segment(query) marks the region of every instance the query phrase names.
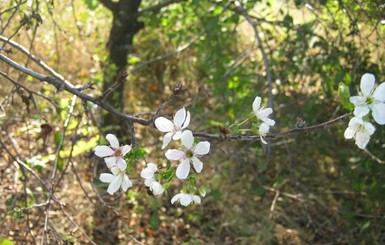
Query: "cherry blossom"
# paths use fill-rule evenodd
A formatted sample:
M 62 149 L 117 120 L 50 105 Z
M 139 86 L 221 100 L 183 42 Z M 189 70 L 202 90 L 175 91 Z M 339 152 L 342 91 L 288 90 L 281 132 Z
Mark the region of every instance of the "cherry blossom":
M 179 160 L 180 162 L 177 168 L 176 173 L 177 178 L 182 179 L 186 179 L 190 171 L 190 163 L 192 163 L 194 168 L 197 173 L 201 172 L 203 168 L 203 163 L 198 158 L 209 153 L 210 149 L 210 144 L 208 141 L 200 142 L 194 146 L 194 138 L 192 132 L 189 130 L 187 130 L 182 133 L 181 138 L 182 143 L 184 147 L 180 150 L 174 149 L 169 149 L 165 154 L 166 158 L 170 160 Z
M 350 121 L 348 125 L 348 127 L 345 131 L 344 136 L 347 140 L 348 139 L 354 138 L 357 145 L 360 149 L 364 149 L 368 143 L 370 139 L 370 137 L 375 131 L 375 127 L 369 122 L 365 122 L 362 118 L 358 117 L 353 117 Z
M 141 171 L 141 177 L 145 179 L 145 185 L 148 187 L 150 187 L 150 184 L 155 181 L 154 175 L 157 170 L 157 165 L 153 163 L 148 163 L 146 168 Z
M 164 117 L 159 117 L 155 120 L 155 124 L 156 128 L 162 132 L 163 132 L 167 133 L 164 135 L 162 149 L 163 149 L 168 145 L 172 138 L 174 140 L 179 140 L 181 137 L 183 130 L 183 129 L 187 128 L 190 122 L 190 112 L 186 111 L 185 107 L 181 109 L 177 111 L 174 117 L 173 121 L 170 120 Z
M 350 97 L 350 101 L 355 105 L 354 115 L 358 117 L 362 117 L 366 115 L 372 110 L 372 115 L 374 119 L 378 124 L 383 125 L 385 124 L 385 82 L 381 83 L 376 89 L 375 86 L 375 78 L 373 74 L 365 73 L 361 78 L 359 95 Z
M 115 166 L 111 168 L 111 170 L 112 174 L 108 173 L 103 173 L 101 174 L 99 180 L 105 183 L 109 183 L 109 185 L 107 191 L 110 195 L 112 195 L 121 188 L 125 193 L 132 185 L 131 181 L 125 172 L 125 170 L 121 170 L 119 167 Z
M 163 186 L 158 182 L 156 181 L 152 181 L 149 187 L 149 188 L 152 192 L 155 195 L 159 195 L 163 194 L 163 193 L 165 190 Z
M 252 106 L 253 110 L 253 111 L 258 119 L 265 123 L 270 127 L 275 125 L 275 121 L 274 120 L 269 118 L 269 115 L 273 112 L 272 108 L 265 108 L 261 107 L 261 97 L 257 96 L 254 101 Z
M 179 201 L 182 206 L 187 206 L 191 204 L 191 203 L 195 203 L 199 204 L 201 203 L 201 199 L 198 195 L 194 195 L 185 193 L 178 193 L 180 194 L 176 194 L 171 200 L 172 205 L 173 204 L 177 201 Z
M 123 157 L 132 149 L 130 145 L 126 145 L 122 146 L 119 145 L 119 142 L 116 136 L 112 134 L 107 134 L 106 137 L 107 140 L 110 144 L 110 146 L 103 145 L 95 147 L 95 155 L 99 156 L 100 157 L 104 157 L 105 162 L 108 168 L 110 169 L 116 166 L 121 170 L 125 170 L 127 166 L 127 164 Z
M 259 127 L 259 132 L 261 141 L 263 144 L 267 144 L 267 143 L 264 138 L 264 136 L 266 136 L 270 128 L 270 126 L 268 124 L 264 123 L 262 123 Z

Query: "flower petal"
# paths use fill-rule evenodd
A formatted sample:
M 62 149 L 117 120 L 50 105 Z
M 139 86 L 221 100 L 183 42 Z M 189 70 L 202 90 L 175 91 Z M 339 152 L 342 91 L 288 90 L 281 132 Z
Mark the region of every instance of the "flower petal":
M 153 178 L 154 176 L 154 171 L 151 170 L 147 168 L 146 168 L 142 170 L 141 173 L 141 177 L 146 179 Z
M 152 171 L 155 172 L 159 169 L 158 168 L 156 164 L 152 163 L 147 163 L 147 169 Z
M 187 194 L 185 194 L 181 196 L 180 199 L 180 204 L 183 206 L 188 206 L 190 203 L 191 205 L 192 199 L 191 195 Z
M 182 143 L 187 149 L 191 149 L 192 145 L 193 147 L 194 138 L 192 132 L 189 130 L 187 130 L 182 133 L 181 138 Z
M 120 167 L 114 166 L 110 169 L 110 170 L 114 176 L 120 175 L 118 174 L 122 171 L 118 168 Z
M 154 122 L 157 129 L 162 132 L 171 132 L 173 130 L 174 126 L 173 122 L 166 118 L 162 117 L 157 117 L 159 118 L 156 118 L 155 122 Z
M 259 127 L 259 134 L 263 136 L 265 136 L 268 132 L 270 128 L 270 126 L 266 123 L 262 123 Z
M 385 103 L 378 103 L 374 105 L 372 109 L 372 115 L 375 121 L 380 125 L 384 125 L 385 123 Z
M 190 122 L 191 116 L 189 111 L 187 111 L 186 119 L 185 120 L 182 126 L 182 129 L 185 129 L 187 126 L 188 128 L 188 126 Z
M 120 147 L 119 142 L 117 138 L 114 134 L 107 134 L 106 137 L 107 141 L 109 142 L 111 147 L 114 149 L 118 149 Z
M 201 172 L 203 168 L 203 164 L 197 157 L 193 157 L 192 160 L 193 166 L 196 172 L 199 173 Z
M 123 179 L 124 178 L 120 175 L 116 176 L 115 177 L 110 184 L 107 190 L 107 192 L 111 195 L 113 195 L 121 186 Z
M 385 82 L 384 82 L 380 84 L 376 89 L 373 95 L 374 99 L 381 102 L 385 102 Z
M 150 179 L 146 179 L 144 183 L 146 185 L 144 186 L 150 187 L 151 183 L 155 181 L 155 179 L 153 178 L 148 178 Z
M 366 98 L 362 96 L 351 96 L 353 97 L 349 97 L 351 98 L 349 99 L 351 103 L 352 103 L 356 106 L 359 106 L 366 105 Z
M 112 181 L 115 177 L 115 176 L 109 173 L 102 173 L 99 178 L 101 182 L 106 183 L 111 183 Z
M 266 109 L 259 110 L 257 114 L 256 112 L 256 116 L 261 120 L 264 120 L 266 118 L 271 114 L 272 114 L 273 111 L 272 108 L 264 108 Z
M 186 111 L 184 107 L 180 109 L 179 109 L 176 113 L 174 117 L 174 123 L 177 127 L 181 127 L 184 122 L 186 118 Z
M 263 144 L 267 144 L 267 143 L 262 135 L 260 135 L 260 139 Z
M 357 146 L 361 149 L 364 149 L 368 143 L 370 139 L 370 135 L 367 134 L 367 133 L 359 131 L 359 132 L 356 133 L 356 138 L 355 136 Z
M 110 156 L 112 157 L 108 157 L 104 158 L 104 160 L 108 168 L 113 168 L 111 167 L 116 166 L 117 162 L 117 158 L 114 156 Z
M 375 130 L 375 127 L 369 122 L 364 122 L 364 125 L 363 123 L 366 132 L 367 132 L 368 135 L 370 135 L 374 134 Z
M 113 149 L 112 149 L 108 146 L 103 145 L 101 146 L 96 146 L 95 149 L 95 155 L 97 155 L 99 157 L 103 157 L 115 155 L 113 154 L 115 153 Z
M 257 96 L 256 97 L 254 100 L 252 107 L 255 114 L 257 114 L 260 108 L 261 102 L 261 97 Z
M 354 115 L 358 117 L 362 117 L 368 114 L 370 110 L 368 106 L 364 105 L 365 106 L 356 106 L 354 110 Z
M 353 131 L 351 127 L 349 127 L 345 130 L 344 135 L 344 137 L 347 139 L 352 139 L 354 137 L 355 133 L 355 131 Z
M 172 149 L 170 149 L 166 151 L 165 155 L 168 160 L 178 160 L 182 159 L 185 155 L 185 152 L 180 150 Z
M 201 202 L 201 198 L 200 197 L 196 195 L 192 195 L 192 198 L 195 203 L 200 204 Z
M 203 141 L 205 142 L 200 142 L 196 145 L 194 149 L 194 153 L 200 155 L 205 155 L 209 153 L 210 149 L 210 143 L 207 141 Z
M 361 81 L 360 86 L 362 92 L 364 96 L 369 96 L 371 94 L 374 87 L 375 82 L 375 78 L 373 74 L 367 73 L 366 73 L 361 77 Z
M 171 140 L 173 134 L 172 132 L 168 132 L 168 133 L 164 135 L 162 147 L 162 149 L 166 148 L 169 143 Z
M 123 175 L 123 180 L 121 186 L 122 189 L 125 193 L 128 189 L 128 188 L 132 187 L 132 182 L 126 174 Z
M 123 157 L 124 156 L 129 152 L 130 152 L 132 148 L 131 145 L 124 145 L 122 148 L 122 152 L 121 156 Z
M 164 191 L 165 190 L 162 185 L 158 182 L 155 181 L 151 183 L 150 187 L 149 187 L 151 191 L 152 191 L 154 195 L 161 195 Z
M 177 178 L 182 180 L 187 178 L 188 175 L 190 171 L 190 160 L 188 159 L 184 159 L 186 160 L 181 161 L 177 168 L 176 173 Z
M 123 171 L 126 170 L 127 166 L 127 164 L 125 160 L 120 157 L 118 158 L 117 159 L 117 167 L 121 170 Z
M 175 132 L 172 138 L 174 139 L 172 140 L 179 140 L 181 138 L 182 132 L 183 131 L 179 130 Z
M 180 200 L 181 196 L 185 195 L 182 193 L 178 193 L 180 194 L 176 194 L 171 200 L 172 205 L 173 204 L 177 201 Z

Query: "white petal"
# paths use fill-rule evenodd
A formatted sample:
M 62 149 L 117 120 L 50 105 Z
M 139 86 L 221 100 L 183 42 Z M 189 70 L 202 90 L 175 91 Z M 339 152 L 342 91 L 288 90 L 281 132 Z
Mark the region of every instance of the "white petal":
M 130 152 L 132 148 L 131 145 L 124 145 L 122 148 L 122 152 L 121 156 L 125 156 L 128 152 Z
M 265 117 L 267 118 L 263 118 L 262 121 L 270 126 L 274 126 L 275 125 L 275 121 L 272 119 Z
M 174 139 L 172 140 L 179 140 L 181 138 L 182 132 L 183 131 L 179 130 L 175 132 L 172 138 Z
M 266 118 L 273 112 L 272 108 L 264 108 L 266 109 L 259 110 L 257 114 L 256 115 L 259 119 L 264 120 L 264 118 Z
M 155 125 L 158 130 L 162 132 L 171 132 L 173 130 L 174 126 L 173 122 L 166 118 L 162 117 L 158 117 L 155 121 Z
M 259 134 L 263 136 L 265 136 L 268 132 L 270 128 L 268 124 L 264 123 L 262 123 L 259 127 Z
M 131 181 L 125 173 L 123 176 L 123 180 L 121 186 L 122 190 L 125 192 L 126 192 L 128 188 L 132 187 L 132 183 Z
M 176 194 L 171 200 L 172 205 L 173 204 L 181 198 L 181 196 L 185 195 L 182 193 L 178 193 L 180 194 Z
M 95 149 L 95 155 L 99 156 L 100 157 L 112 156 L 115 153 L 114 150 L 107 146 L 103 145 L 101 146 L 96 146 Z
M 146 179 L 144 183 L 146 187 L 147 186 L 150 187 L 151 183 L 152 183 L 156 180 L 153 178 L 148 178 L 150 179 Z
M 370 95 L 374 87 L 375 82 L 375 78 L 373 74 L 367 73 L 363 75 L 361 79 L 360 87 L 363 94 L 363 95 L 368 96 Z
M 186 111 L 184 107 L 182 108 L 176 112 L 175 116 L 174 117 L 174 123 L 177 127 L 181 127 L 186 118 Z
M 353 129 L 349 127 L 345 130 L 344 135 L 344 137 L 347 139 L 352 139 L 354 137 L 355 133 L 355 131 L 351 130 Z
M 254 100 L 252 107 L 255 114 L 257 114 L 259 109 L 260 109 L 261 101 L 261 97 L 257 96 Z
M 190 203 L 191 205 L 192 199 L 191 195 L 187 194 L 185 194 L 181 196 L 180 199 L 180 204 L 183 206 L 188 206 Z
M 362 132 L 357 132 L 355 137 L 357 146 L 361 149 L 364 149 L 369 141 L 370 139 L 370 135 L 367 134 Z
M 182 143 L 187 149 L 191 149 L 192 145 L 193 145 L 194 139 L 192 132 L 189 130 L 187 130 L 182 133 L 181 138 Z
M 147 163 L 147 169 L 152 171 L 155 172 L 158 170 L 157 165 L 153 163 Z
M 370 135 L 374 134 L 375 130 L 375 127 L 369 122 L 364 122 L 364 125 L 363 123 L 366 132 L 369 136 Z
M 368 114 L 370 110 L 368 106 L 364 105 L 366 106 L 356 106 L 354 111 L 354 115 L 358 117 L 362 117 Z
M 99 178 L 101 182 L 102 181 L 104 183 L 108 183 L 112 182 L 112 181 L 115 177 L 115 176 L 109 173 L 102 173 Z
M 205 155 L 209 153 L 210 149 L 210 143 L 207 141 L 203 141 L 205 142 L 200 142 L 196 145 L 194 149 L 194 153 L 200 155 Z
M 165 135 L 163 139 L 162 149 L 166 148 L 169 143 L 171 140 L 173 134 L 174 133 L 170 132 L 166 134 Z
M 188 159 L 184 159 L 186 160 L 181 161 L 177 168 L 176 173 L 177 178 L 182 180 L 187 178 L 188 175 L 190 171 L 190 160 Z
M 146 179 L 153 178 L 154 176 L 154 171 L 151 170 L 147 168 L 145 170 L 144 168 L 141 172 L 141 177 Z
M 116 176 L 122 171 L 118 168 L 120 167 L 114 166 L 109 170 L 114 174 L 112 175 Z
M 188 110 L 187 113 L 186 118 L 182 126 L 182 129 L 185 129 L 187 126 L 188 128 L 188 126 L 190 122 L 191 116 L 190 117 L 190 113 Z
M 353 117 L 349 122 L 349 127 L 351 127 L 356 131 L 359 126 L 363 124 L 363 119 L 360 117 Z
M 119 142 L 117 138 L 114 134 L 107 134 L 106 137 L 107 141 L 109 142 L 111 147 L 114 149 L 116 149 L 120 147 Z
M 125 160 L 120 157 L 118 158 L 117 159 L 117 167 L 121 170 L 123 171 L 126 170 L 127 166 L 127 164 Z
M 192 195 L 192 198 L 195 203 L 200 204 L 201 202 L 201 198 L 200 197 L 196 195 Z
M 267 144 L 267 143 L 262 135 L 261 134 L 260 139 L 263 144 Z
M 373 95 L 373 96 L 376 100 L 381 102 L 385 102 L 385 82 L 384 82 L 380 84 L 376 89 Z
M 110 184 L 107 190 L 107 192 L 111 195 L 113 195 L 121 186 L 123 179 L 121 175 L 117 175 L 119 176 L 115 176 L 115 177 Z
M 185 155 L 185 152 L 180 150 L 172 149 L 170 149 L 166 151 L 165 155 L 168 160 L 178 160 L 182 159 Z
M 192 160 L 193 166 L 196 172 L 199 173 L 201 172 L 203 168 L 203 164 L 197 157 L 193 157 Z
M 108 157 L 104 158 L 104 160 L 108 168 L 113 168 L 111 167 L 116 166 L 117 160 L 115 156 L 110 156 L 112 157 Z
M 351 97 L 350 98 L 350 102 L 352 103 L 356 106 L 365 105 L 366 103 L 366 98 L 362 96 L 353 96 Z
M 380 125 L 384 125 L 385 123 L 385 103 L 378 103 L 374 105 L 372 111 L 372 115 L 375 121 Z
M 154 195 L 161 195 L 164 191 L 164 189 L 162 185 L 158 182 L 154 181 L 155 182 L 152 182 L 150 186 L 150 190 L 152 191 Z

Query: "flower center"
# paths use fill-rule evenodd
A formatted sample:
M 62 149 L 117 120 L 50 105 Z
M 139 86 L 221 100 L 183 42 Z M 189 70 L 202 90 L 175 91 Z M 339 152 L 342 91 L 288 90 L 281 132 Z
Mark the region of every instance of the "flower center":
M 117 150 L 116 148 L 114 155 L 117 157 L 121 156 L 122 152 L 122 151 L 119 147 Z
M 372 105 L 374 101 L 374 98 L 372 96 L 368 96 L 366 99 L 366 101 L 365 101 L 367 105 Z
M 194 154 L 193 151 L 189 150 L 186 151 L 186 156 L 189 158 L 193 157 Z

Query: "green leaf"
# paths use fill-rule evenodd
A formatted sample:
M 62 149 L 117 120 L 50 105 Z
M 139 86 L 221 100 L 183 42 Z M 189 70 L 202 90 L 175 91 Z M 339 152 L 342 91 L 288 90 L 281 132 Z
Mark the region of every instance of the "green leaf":
M 153 212 L 150 218 L 150 225 L 152 229 L 157 230 L 159 228 L 160 222 L 159 216 L 157 212 Z
M 293 19 L 290 15 L 286 15 L 283 20 L 283 25 L 287 28 L 289 29 L 290 28 L 293 26 Z
M 14 245 L 14 243 L 13 242 L 9 240 L 4 238 L 0 238 L 0 245 Z
M 354 109 L 354 105 L 350 102 L 350 91 L 348 86 L 342 82 L 340 82 L 338 88 L 338 93 L 341 98 L 342 106 L 346 109 L 350 111 L 351 111 Z

